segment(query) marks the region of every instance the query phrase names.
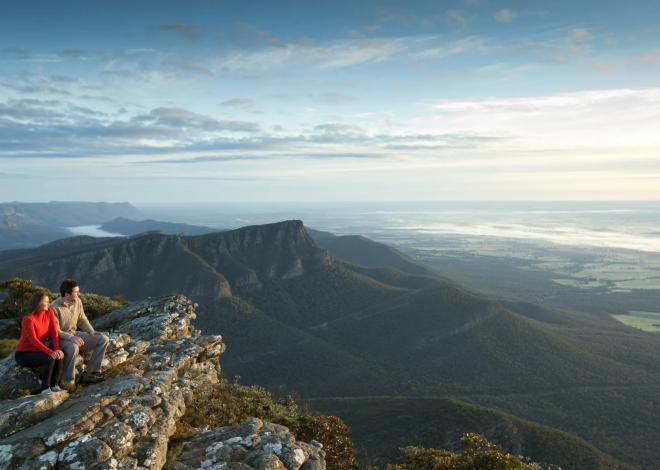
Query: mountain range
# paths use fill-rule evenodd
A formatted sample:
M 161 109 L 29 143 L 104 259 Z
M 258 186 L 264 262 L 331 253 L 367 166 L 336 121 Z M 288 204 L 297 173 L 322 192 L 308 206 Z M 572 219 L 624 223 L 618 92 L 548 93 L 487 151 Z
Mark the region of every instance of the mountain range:
M 240 375 L 244 382 L 270 386 L 283 385 L 300 393 L 317 409 L 326 413 L 338 409 L 357 430 L 365 397 L 400 396 L 397 409 L 409 408 L 412 415 L 421 407 L 421 397 L 452 397 L 463 403 L 456 408 L 447 407 L 447 417 L 467 410 L 473 414 L 505 412 L 528 422 L 550 426 L 588 441 L 573 440 L 517 422 L 514 433 L 533 453 L 529 457 L 545 459 L 552 442 L 570 442 L 602 464 L 568 468 L 628 468 L 588 446 L 634 466 L 652 469 L 660 457 L 655 441 L 660 435 L 660 337 L 622 325 L 609 317 L 546 308 L 529 303 L 492 301 L 431 272 L 409 272 L 425 267 L 389 247 L 356 237 L 330 237 L 318 232 L 309 232 L 299 220 L 194 236 L 153 233 L 85 245 L 73 245 L 69 251 L 32 252 L 0 261 L 0 280 L 22 276 L 54 290 L 63 278 L 74 277 L 85 291 L 134 299 L 180 292 L 200 302 L 195 325 L 207 334 L 222 334 L 228 347 L 222 362 L 225 375 Z M 393 403 L 369 397 L 370 414 L 384 429 L 398 430 L 392 414 Z M 449 435 L 434 423 L 446 418 L 432 405 L 425 425 L 431 442 L 445 442 Z M 355 446 L 363 446 L 372 455 L 388 453 L 399 443 L 392 441 L 387 451 L 358 432 Z M 338 405 L 335 397 L 350 397 Z M 382 264 L 399 263 L 398 269 Z M 533 433 L 537 444 L 528 444 Z M 342 251 L 344 260 L 332 255 Z
M 101 224 L 121 216 L 136 218 L 141 218 L 141 212 L 129 203 L 119 203 L 59 202 L 53 201 L 48 203 L 0 203 L 0 250 L 35 247 L 55 240 L 69 237 L 71 233 L 65 228 L 69 227 Z

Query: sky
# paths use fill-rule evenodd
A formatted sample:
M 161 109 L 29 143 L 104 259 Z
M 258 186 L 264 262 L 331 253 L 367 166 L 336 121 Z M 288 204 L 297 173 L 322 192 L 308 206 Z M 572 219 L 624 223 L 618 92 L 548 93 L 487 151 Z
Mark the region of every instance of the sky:
M 548 0 L 316 1 L 145 0 L 96 2 L 26 0 L 0 3 L 0 201 L 72 200 L 147 203 L 321 201 L 588 200 L 660 200 L 660 2 L 645 0 L 621 2 Z

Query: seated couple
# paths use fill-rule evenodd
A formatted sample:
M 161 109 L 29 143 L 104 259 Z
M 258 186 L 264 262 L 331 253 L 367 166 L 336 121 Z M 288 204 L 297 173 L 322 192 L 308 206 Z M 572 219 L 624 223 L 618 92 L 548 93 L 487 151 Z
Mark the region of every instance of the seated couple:
M 95 331 L 85 315 L 82 303 L 79 298 L 80 292 L 78 282 L 69 279 L 61 283 L 60 290 L 61 296 L 49 305 L 48 293 L 36 292 L 29 299 L 25 315 L 22 320 L 21 337 L 16 346 L 15 359 L 20 366 L 29 367 L 43 366 L 42 373 L 42 393 L 62 390 L 57 383 L 61 380 L 67 386 L 75 385 L 75 364 L 79 350 L 92 350 L 92 356 L 80 380 L 81 383 L 96 383 L 104 380 L 99 373 L 108 343 L 108 338 L 105 334 Z

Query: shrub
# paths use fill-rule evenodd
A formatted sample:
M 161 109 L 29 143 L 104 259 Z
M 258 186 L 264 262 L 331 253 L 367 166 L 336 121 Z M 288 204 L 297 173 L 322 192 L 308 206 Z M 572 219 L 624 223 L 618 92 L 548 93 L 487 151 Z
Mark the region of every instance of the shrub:
M 388 466 L 388 470 L 542 470 L 536 463 L 526 463 L 513 455 L 502 453 L 500 446 L 490 443 L 485 439 L 474 433 L 465 433 L 460 441 L 465 450 L 457 455 L 446 450 L 427 449 L 420 446 L 401 449 L 404 456 L 404 461 L 403 465 Z
M 31 280 L 26 280 L 18 278 L 0 282 L 0 290 L 6 290 L 8 295 L 0 303 L 0 318 L 10 319 L 17 319 L 22 315 L 29 299 L 34 292 L 40 291 L 45 292 L 53 299 L 53 293 L 46 288 L 39 286 L 34 286 Z
M 84 307 L 85 314 L 90 320 L 106 314 L 122 306 L 130 303 L 129 301 L 125 301 L 121 296 L 116 296 L 111 299 L 110 298 L 90 293 L 85 294 L 81 294 L 80 298 Z
M 358 468 L 355 458 L 353 443 L 348 436 L 350 430 L 339 417 L 333 416 L 304 414 L 299 416 L 294 427 L 294 431 L 296 438 L 302 441 L 307 442 L 315 440 L 321 443 L 326 453 L 326 464 L 328 469 L 337 470 L 346 470 Z

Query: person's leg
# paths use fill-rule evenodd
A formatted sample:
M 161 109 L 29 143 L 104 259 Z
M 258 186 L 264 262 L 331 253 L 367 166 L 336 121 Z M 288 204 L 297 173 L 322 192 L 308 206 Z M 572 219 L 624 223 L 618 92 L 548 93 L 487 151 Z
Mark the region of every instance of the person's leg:
M 76 335 L 82 338 L 85 344 L 79 348 L 82 350 L 92 350 L 92 356 L 85 369 L 85 372 L 90 373 L 97 373 L 100 371 L 104 357 L 109 341 L 108 337 L 104 335 L 91 335 L 87 333 L 77 332 Z
M 42 390 L 50 388 L 51 381 L 55 360 L 50 356 L 42 352 L 22 351 L 17 351 L 15 354 L 15 359 L 18 364 L 23 367 L 35 367 L 42 366 Z
M 62 371 L 61 380 L 69 384 L 73 383 L 75 379 L 75 364 L 79 349 L 77 345 L 70 341 L 61 339 L 59 342 L 60 348 L 64 352 L 64 357 L 62 367 Z
M 54 365 L 50 381 L 50 388 L 54 387 L 58 385 L 60 381 L 63 365 L 63 360 L 61 359 L 57 359 L 55 360 L 54 361 Z

